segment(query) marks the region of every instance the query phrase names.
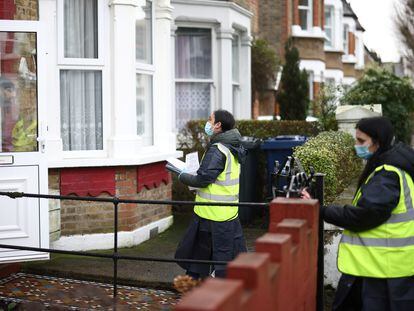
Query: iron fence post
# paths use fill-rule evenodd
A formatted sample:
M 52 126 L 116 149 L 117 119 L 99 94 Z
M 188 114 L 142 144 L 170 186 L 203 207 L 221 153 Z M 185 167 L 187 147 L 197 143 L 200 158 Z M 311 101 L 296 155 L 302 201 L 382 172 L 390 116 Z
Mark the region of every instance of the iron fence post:
M 119 202 L 118 197 L 114 197 L 114 202 L 113 200 L 114 206 L 114 247 L 113 256 L 114 254 L 113 261 L 114 266 L 113 269 L 113 298 L 116 299 L 117 295 L 117 273 L 118 253 L 118 206 Z
M 322 217 L 319 217 L 318 228 L 318 247 L 317 270 L 317 311 L 324 311 L 324 223 Z M 314 196 L 319 202 L 321 208 L 324 204 L 324 180 L 325 174 L 319 173 L 315 173 L 315 191 Z

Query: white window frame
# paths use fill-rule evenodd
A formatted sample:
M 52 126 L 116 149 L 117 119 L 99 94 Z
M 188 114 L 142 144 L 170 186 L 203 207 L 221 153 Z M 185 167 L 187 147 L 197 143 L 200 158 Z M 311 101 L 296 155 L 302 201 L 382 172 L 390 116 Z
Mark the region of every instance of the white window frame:
M 154 88 L 155 84 L 154 83 L 155 67 L 154 61 L 155 57 L 154 53 L 155 43 L 155 1 L 151 0 L 148 0 L 151 4 L 151 63 L 144 63 L 140 62 L 135 58 L 135 63 L 136 75 L 146 75 L 151 77 L 152 83 L 151 102 L 152 108 L 152 144 L 150 145 L 143 146 L 143 148 L 153 148 L 155 144 L 154 118 L 154 95 L 155 93 Z M 136 80 L 136 76 L 135 77 L 135 83 L 137 83 Z M 143 136 L 138 135 L 139 138 Z M 145 4 L 147 0 L 144 0 Z
M 309 100 L 312 101 L 314 100 L 314 84 L 313 86 L 314 80 L 314 75 L 313 71 L 308 71 L 308 76 L 309 92 Z
M 58 36 L 57 40 L 58 46 L 58 65 L 73 65 L 94 66 L 101 65 L 103 66 L 105 61 L 104 54 L 105 49 L 104 44 L 104 17 L 104 0 L 97 0 L 98 30 L 98 58 L 68 58 L 64 56 L 64 0 L 58 0 L 57 3 L 58 17 L 57 15 Z
M 343 39 L 343 45 L 344 55 L 349 55 L 349 32 L 350 28 L 348 24 L 344 24 L 343 27 L 343 35 L 342 33 Z
M 192 22 L 187 23 L 177 23 L 177 30 L 180 28 L 188 28 L 209 29 L 211 33 L 211 67 L 211 78 L 207 79 L 200 79 L 180 78 L 176 78 L 175 69 L 174 70 L 174 89 L 177 83 L 208 83 L 210 86 L 210 111 L 216 110 L 215 103 L 217 102 L 216 95 L 217 97 L 216 90 L 217 72 L 215 69 L 217 66 L 218 55 L 217 52 L 217 36 L 214 25 L 202 23 Z M 180 132 L 175 122 L 174 123 L 174 127 L 176 132 Z M 175 61 L 176 61 L 174 56 L 174 69 L 175 67 Z M 175 97 L 174 100 L 175 103 Z
M 301 12 L 299 11 L 307 11 L 307 28 L 305 29 L 301 29 L 304 31 L 311 31 L 313 26 L 313 22 L 312 17 L 313 19 L 313 0 L 308 0 L 308 6 L 300 5 L 299 3 L 298 7 L 299 13 Z M 302 27 L 301 25 L 300 18 L 300 14 L 299 15 L 299 26 Z
M 328 48 L 334 48 L 335 46 L 335 8 L 332 6 L 325 6 L 324 13 L 325 14 L 329 11 L 331 21 L 331 25 L 328 26 L 325 22 L 324 28 L 325 30 L 325 41 L 324 46 Z M 329 38 L 326 34 L 326 30 L 328 27 L 331 31 L 331 37 Z M 326 17 L 325 20 L 326 22 Z M 330 42 L 329 44 L 327 43 Z
M 238 31 L 235 28 L 234 30 L 232 42 L 232 50 L 233 52 L 233 40 L 237 39 L 238 53 L 238 57 L 237 61 L 238 69 L 236 80 L 234 79 L 233 72 L 233 67 L 232 69 L 232 96 L 233 104 L 232 102 L 234 116 L 235 115 L 239 114 L 237 113 L 240 109 L 239 104 L 240 106 L 240 96 L 241 90 L 240 85 L 240 81 L 241 59 L 241 38 L 242 34 Z M 232 52 L 232 66 L 233 66 L 234 56 Z
M 59 112 L 59 123 L 58 136 L 61 137 L 60 112 L 60 72 L 63 70 L 101 71 L 102 77 L 101 95 L 102 99 L 102 150 L 76 150 L 72 151 L 68 150 L 64 150 L 62 145 L 62 155 L 64 159 L 87 158 L 105 158 L 107 155 L 107 141 L 109 126 L 108 114 L 109 110 L 109 97 L 106 90 L 108 87 L 106 81 L 109 81 L 109 75 L 106 63 L 107 56 L 105 55 L 104 34 L 107 30 L 104 23 L 104 0 L 97 0 L 98 20 L 97 26 L 98 28 L 98 58 L 64 58 L 64 1 L 57 1 L 58 16 L 57 27 L 58 34 L 57 47 L 58 61 L 57 68 L 58 90 Z

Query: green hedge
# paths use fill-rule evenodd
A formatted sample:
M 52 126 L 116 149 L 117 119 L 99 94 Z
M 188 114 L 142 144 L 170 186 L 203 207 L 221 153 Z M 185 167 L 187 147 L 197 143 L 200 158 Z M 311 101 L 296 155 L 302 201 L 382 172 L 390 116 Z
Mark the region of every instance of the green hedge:
M 281 135 L 304 135 L 310 137 L 314 137 L 321 131 L 319 123 L 315 122 L 297 121 L 269 121 L 247 120 L 240 120 L 236 122 L 236 126 L 239 130 L 242 136 L 251 136 L 257 138 L 264 139 Z M 208 140 L 208 138 L 204 133 L 204 127 L 206 120 L 188 121 L 186 128 L 178 135 L 178 149 L 182 150 L 184 155 L 190 152 L 198 151 L 201 158 Z M 266 190 L 266 161 L 264 152 L 259 151 L 258 175 L 255 180 L 258 191 L 257 196 L 259 201 L 264 201 Z M 194 199 L 194 194 L 189 191 L 187 187 L 180 183 L 174 175 L 173 177 L 173 200 L 188 200 L 190 201 Z M 184 210 L 189 209 L 184 207 Z
M 312 165 L 316 172 L 325 173 L 325 189 L 324 202 L 327 204 L 332 203 L 339 194 L 352 182 L 358 177 L 362 169 L 362 161 L 356 157 L 354 150 L 354 138 L 349 134 L 341 132 L 328 131 L 330 132 L 323 132 L 307 141 L 304 145 L 295 148 L 294 152 L 294 156 L 299 158 L 303 166 L 307 171 Z

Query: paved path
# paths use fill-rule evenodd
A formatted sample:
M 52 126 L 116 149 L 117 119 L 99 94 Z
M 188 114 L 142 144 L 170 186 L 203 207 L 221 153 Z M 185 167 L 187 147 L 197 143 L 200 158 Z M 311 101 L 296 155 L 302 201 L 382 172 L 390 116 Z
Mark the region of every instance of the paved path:
M 1 310 L 29 310 L 33 311 L 38 310 L 171 310 L 177 302 L 179 298 L 178 294 L 172 291 L 160 290 L 123 286 L 119 286 L 116 299 L 113 299 L 113 287 L 107 284 L 70 279 L 35 275 L 23 273 L 17 273 L 0 281 L 0 296 L 1 302 L 0 306 Z

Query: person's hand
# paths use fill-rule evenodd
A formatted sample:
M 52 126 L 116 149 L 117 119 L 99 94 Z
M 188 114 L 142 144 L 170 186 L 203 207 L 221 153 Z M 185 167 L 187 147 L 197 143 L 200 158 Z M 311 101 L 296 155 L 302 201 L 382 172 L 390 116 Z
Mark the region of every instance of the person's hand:
M 308 191 L 307 192 L 307 188 L 304 188 L 301 193 L 301 198 L 304 199 L 312 199 L 312 198 Z

